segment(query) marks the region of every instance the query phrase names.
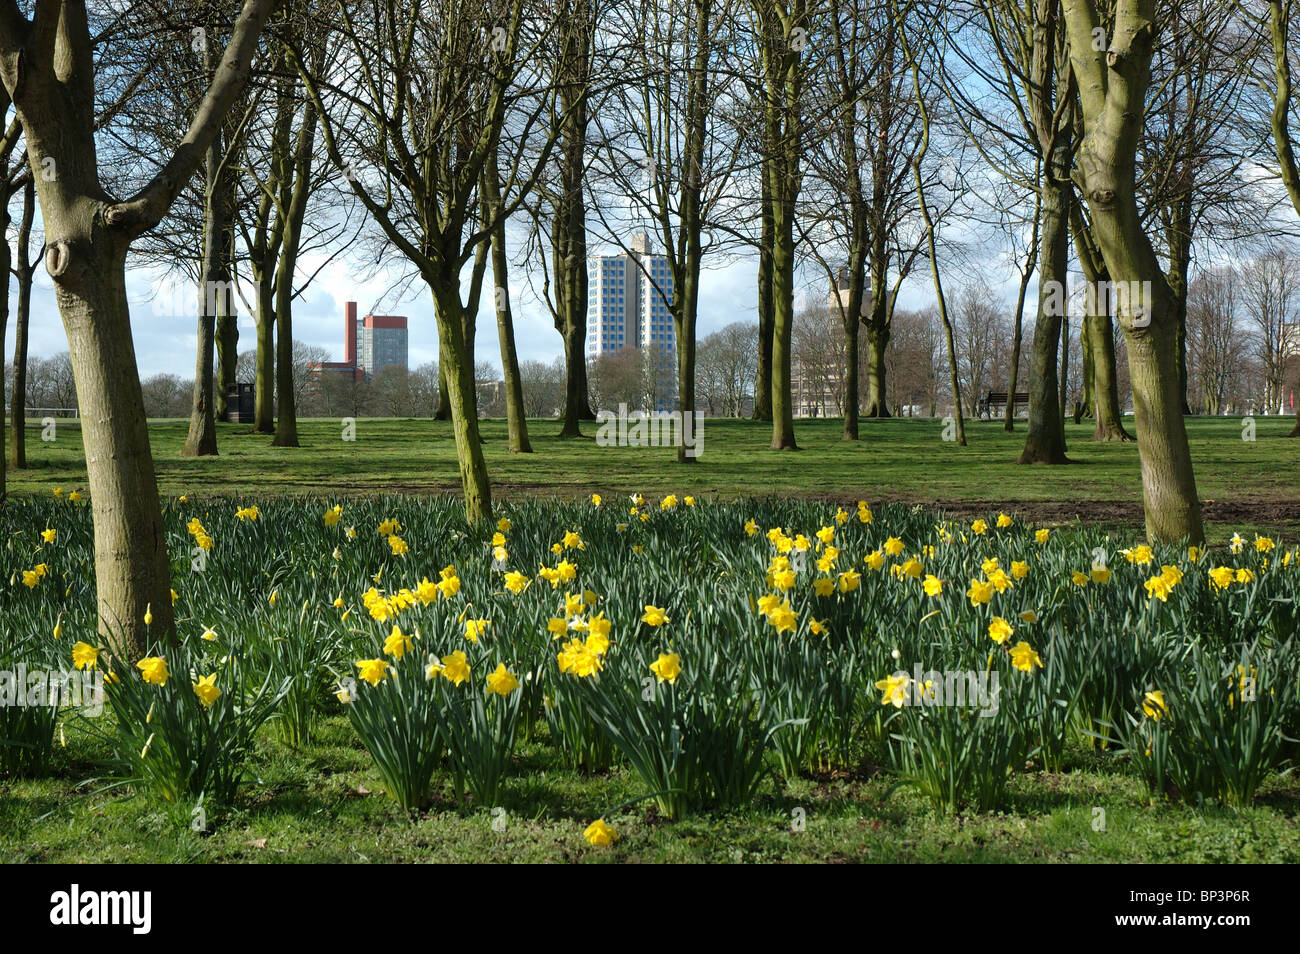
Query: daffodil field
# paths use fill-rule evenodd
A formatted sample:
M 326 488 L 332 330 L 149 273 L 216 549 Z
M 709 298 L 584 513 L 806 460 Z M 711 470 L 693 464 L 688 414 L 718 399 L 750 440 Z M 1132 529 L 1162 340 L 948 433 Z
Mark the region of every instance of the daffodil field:
M 1008 810 L 1008 784 L 1025 772 L 1066 771 L 1081 752 L 1115 775 L 1140 780 L 1152 805 L 1245 807 L 1295 762 L 1300 731 L 1300 555 L 1294 543 L 1252 535 L 1219 548 L 1153 547 L 1078 527 L 1055 529 L 1023 523 L 1012 510 L 958 523 L 921 508 L 764 500 L 726 502 L 675 495 L 562 502 L 523 498 L 498 509 L 499 524 L 466 530 L 461 505 L 450 498 L 378 497 L 339 500 L 174 498 L 165 507 L 179 638 L 158 641 L 141 661 L 117 659 L 96 633 L 91 520 L 86 502 L 62 496 L 9 501 L 1 515 L 0 671 L 77 674 L 105 692 L 101 712 L 88 704 L 37 705 L 57 689 L 13 678 L 0 685 L 0 777 L 40 777 L 75 723 L 112 748 L 99 783 L 168 809 L 185 825 L 198 805 L 215 822 L 244 798 L 259 745 L 309 746 L 324 720 L 344 718 L 395 810 L 417 816 L 449 785 L 458 812 L 492 812 L 519 785 L 544 786 L 517 757 L 523 746 L 542 746 L 556 762 L 597 780 L 616 770 L 634 778 L 633 797 L 593 804 L 580 829 L 592 846 L 616 842 L 620 812 L 650 810 L 667 822 L 754 806 L 801 777 L 877 770 L 925 799 L 937 816 Z

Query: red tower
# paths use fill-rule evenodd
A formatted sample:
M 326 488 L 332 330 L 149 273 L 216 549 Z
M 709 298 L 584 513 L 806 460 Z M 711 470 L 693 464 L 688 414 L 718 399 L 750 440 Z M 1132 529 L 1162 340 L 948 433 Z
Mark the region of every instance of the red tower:
M 357 302 L 348 301 L 345 306 L 345 343 L 344 364 L 355 367 L 357 363 Z

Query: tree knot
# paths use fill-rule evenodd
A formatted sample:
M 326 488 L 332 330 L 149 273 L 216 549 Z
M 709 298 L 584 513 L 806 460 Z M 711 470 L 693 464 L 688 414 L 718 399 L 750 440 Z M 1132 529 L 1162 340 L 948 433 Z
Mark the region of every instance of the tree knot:
M 51 277 L 57 279 L 67 271 L 71 257 L 71 246 L 66 240 L 57 240 L 46 244 L 45 255 L 45 263 L 47 271 Z

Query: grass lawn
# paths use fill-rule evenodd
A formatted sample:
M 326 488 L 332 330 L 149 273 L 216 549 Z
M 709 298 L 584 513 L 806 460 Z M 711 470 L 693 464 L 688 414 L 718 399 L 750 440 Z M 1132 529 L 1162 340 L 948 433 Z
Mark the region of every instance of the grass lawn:
M 1133 527 L 1143 522 L 1137 445 L 1091 443 L 1092 423 L 1066 424 L 1072 467 L 1026 467 L 1015 464 L 1023 443 L 1024 423 L 1011 435 L 998 422 L 967 422 L 969 447 L 943 441 L 937 420 L 862 421 L 860 442 L 843 442 L 839 420 L 797 421 L 801 453 L 769 451 L 770 425 L 723 419 L 705 421 L 701 457 L 691 466 L 678 465 L 674 448 L 597 447 L 594 440 L 559 441 L 556 420 L 529 421 L 534 455 L 512 455 L 507 451 L 505 421 L 482 421 L 489 471 L 499 497 L 521 493 L 574 498 L 596 491 L 606 494 L 669 491 L 707 496 L 776 495 L 931 504 L 961 514 L 1012 507 L 1045 522 L 1067 523 L 1077 518 L 1098 525 Z M 188 422 L 162 419 L 150 424 L 162 494 L 340 494 L 460 492 L 450 425 L 428 420 L 363 419 L 357 423 L 355 442 L 345 442 L 337 420 L 301 421 L 299 449 L 274 448 L 269 436 L 252 434 L 247 425 L 218 425 L 220 457 L 199 459 L 180 457 Z M 1237 529 L 1293 532 L 1300 528 L 1300 441 L 1285 438 L 1295 423 L 1291 417 L 1257 417 L 1255 442 L 1244 441 L 1238 418 L 1188 418 L 1192 452 L 1211 539 L 1223 539 Z M 54 487 L 85 485 L 85 465 L 78 422 L 59 421 L 54 442 L 41 442 L 39 427 L 29 424 L 29 470 L 9 473 L 9 490 L 20 494 L 47 493 Z
M 426 813 L 410 819 L 387 798 L 369 759 L 345 720 L 337 716 L 322 723 L 317 741 L 295 753 L 266 730 L 240 809 L 211 823 L 211 834 L 192 832 L 187 817 L 172 817 L 143 798 L 123 798 L 120 790 L 92 794 L 105 783 L 81 780 L 97 774 L 95 763 L 62 761 L 51 778 L 0 785 L 0 862 L 557 862 L 584 861 L 660 862 L 1012 862 L 1187 863 L 1300 862 L 1300 790 L 1277 780 L 1244 812 L 1148 802 L 1138 779 L 1101 771 L 1097 756 L 1078 752 L 1070 772 L 1018 774 L 1011 783 L 1011 812 L 946 816 L 935 814 L 923 799 L 907 790 L 890 791 L 894 780 L 884 775 L 842 773 L 790 780 L 778 796 L 770 784 L 755 806 L 742 812 L 701 814 L 669 824 L 646 801 L 607 815 L 620 837 L 612 848 L 592 848 L 581 837 L 587 823 L 641 792 L 626 767 L 591 776 L 563 767 L 544 744 L 525 742 L 516 753 L 518 779 L 508 787 L 500 812 L 456 811 L 449 784 Z M 97 751 L 86 739 L 68 740 L 84 757 Z M 1096 807 L 1105 811 L 1105 831 L 1093 830 Z

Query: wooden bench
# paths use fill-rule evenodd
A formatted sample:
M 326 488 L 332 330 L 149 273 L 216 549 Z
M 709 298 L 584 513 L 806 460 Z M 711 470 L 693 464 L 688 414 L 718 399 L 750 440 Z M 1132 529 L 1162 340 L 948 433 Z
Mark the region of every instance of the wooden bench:
M 984 420 L 991 420 L 995 414 L 1006 408 L 1009 397 L 1008 392 L 989 391 L 984 397 L 980 398 L 977 404 L 977 412 L 979 417 Z M 1027 406 L 1029 401 L 1029 392 L 1016 392 L 1014 396 L 1013 417 L 1018 406 Z

